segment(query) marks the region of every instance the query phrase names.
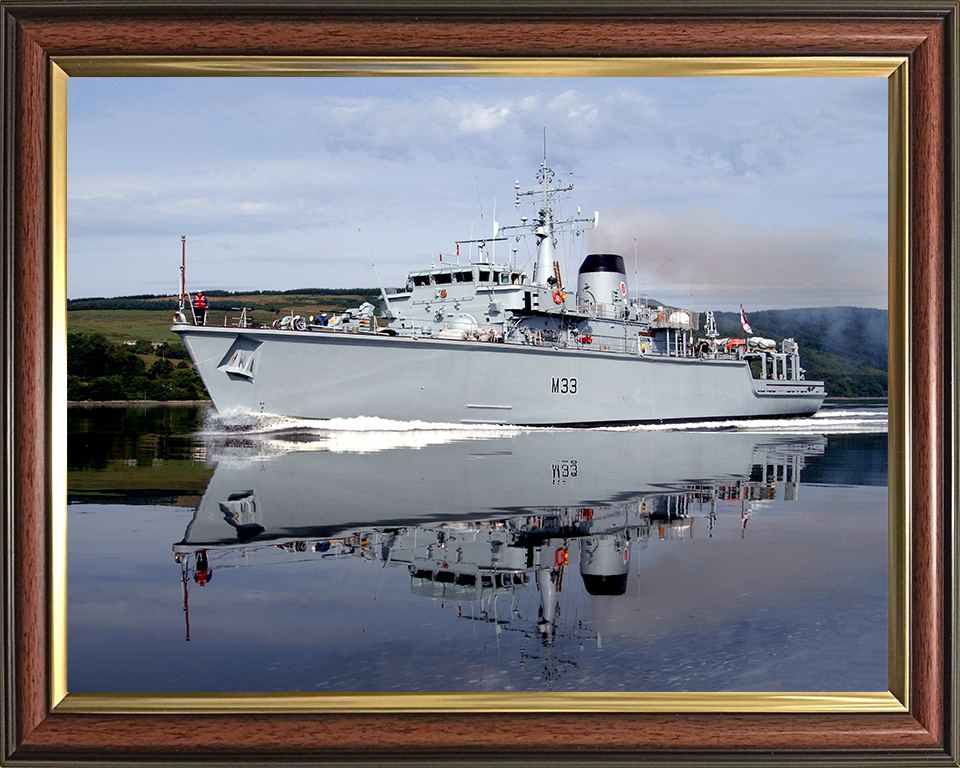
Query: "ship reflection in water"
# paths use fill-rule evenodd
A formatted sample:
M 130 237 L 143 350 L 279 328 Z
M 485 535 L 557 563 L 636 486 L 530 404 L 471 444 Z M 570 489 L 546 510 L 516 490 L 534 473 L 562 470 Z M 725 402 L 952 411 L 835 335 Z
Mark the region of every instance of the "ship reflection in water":
M 420 643 L 431 649 L 419 664 L 455 665 L 457 660 L 424 638 L 453 630 L 453 624 L 470 624 L 477 670 L 456 673 L 452 688 L 492 690 L 576 689 L 586 680 L 560 685 L 570 674 L 577 679 L 584 648 L 602 652 L 607 635 L 630 636 L 646 597 L 670 597 L 671 581 L 684 578 L 681 550 L 664 548 L 663 543 L 686 541 L 709 547 L 714 537 L 745 541 L 764 525 L 763 515 L 783 516 L 801 496 L 800 475 L 812 458 L 823 457 L 829 439 L 819 434 L 769 434 L 734 431 L 568 431 L 546 430 L 450 434 L 427 431 L 402 433 L 403 446 L 393 449 L 384 435 L 356 434 L 345 447 L 342 435 L 289 432 L 263 439 L 229 435 L 205 439 L 206 460 L 217 464 L 209 485 L 173 556 L 180 567 L 186 640 L 198 641 L 197 610 L 231 610 L 209 596 L 239 573 L 263 566 L 263 590 L 272 572 L 295 560 L 306 592 L 314 591 L 318 624 L 338 592 L 349 602 L 361 567 L 376 590 L 351 607 L 365 617 L 359 635 L 378 634 L 386 662 L 372 679 L 348 672 L 336 683 L 333 662 L 306 689 L 384 690 L 398 659 Z M 709 583 L 698 586 L 708 604 L 684 606 L 679 612 L 692 620 L 682 636 L 707 631 L 716 610 Z M 749 685 L 740 678 L 696 681 L 696 674 L 670 689 L 710 690 Z M 338 667 L 353 660 L 359 636 L 344 626 Z M 640 669 L 623 669 L 626 680 L 608 688 L 646 690 Z M 631 572 L 637 575 L 646 559 L 652 568 L 629 592 Z M 676 629 L 676 618 L 664 617 L 652 634 Z M 203 586 L 204 608 L 193 605 L 194 631 L 191 637 L 191 601 Z M 418 614 L 416 604 L 440 606 L 442 621 L 431 611 Z M 613 651 L 607 664 L 628 664 L 622 652 Z M 424 677 L 422 690 L 438 690 L 437 678 Z M 803 549 L 781 555 L 787 561 L 804 558 Z M 714 574 L 718 580 L 732 567 L 728 562 Z M 488 664 L 504 677 L 491 681 Z M 783 535 L 804 537 L 803 531 L 789 530 Z M 759 690 L 777 686 L 761 680 Z M 717 520 L 727 521 L 721 537 Z M 832 688 L 828 679 L 814 687 Z M 393 615 L 403 604 L 403 619 Z

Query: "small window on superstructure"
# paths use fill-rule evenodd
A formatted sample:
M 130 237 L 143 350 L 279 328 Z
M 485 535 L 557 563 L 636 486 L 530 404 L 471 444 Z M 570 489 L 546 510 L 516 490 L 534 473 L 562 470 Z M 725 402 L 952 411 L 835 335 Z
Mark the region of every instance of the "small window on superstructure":
M 499 282 L 502 284 L 508 284 L 511 282 L 510 273 L 506 272 L 499 273 Z
M 456 278 L 457 282 L 473 282 L 473 275 L 472 271 L 465 271 L 456 273 Z
M 518 285 L 522 283 L 522 278 L 521 274 L 517 273 L 513 273 L 512 276 L 512 283 L 516 285 Z
M 490 277 L 491 273 L 486 270 L 480 270 L 478 273 L 478 282 L 489 282 L 491 278 Z
M 415 286 L 425 286 L 430 284 L 430 280 L 429 275 L 418 275 L 413 277 L 413 281 Z

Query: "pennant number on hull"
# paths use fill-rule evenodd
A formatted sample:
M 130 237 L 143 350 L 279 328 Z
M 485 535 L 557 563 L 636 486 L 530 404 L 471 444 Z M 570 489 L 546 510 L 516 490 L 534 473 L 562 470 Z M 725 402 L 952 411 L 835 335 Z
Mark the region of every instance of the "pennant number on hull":
M 578 390 L 578 380 L 574 377 L 554 377 L 552 380 L 551 393 L 556 394 L 576 394 Z

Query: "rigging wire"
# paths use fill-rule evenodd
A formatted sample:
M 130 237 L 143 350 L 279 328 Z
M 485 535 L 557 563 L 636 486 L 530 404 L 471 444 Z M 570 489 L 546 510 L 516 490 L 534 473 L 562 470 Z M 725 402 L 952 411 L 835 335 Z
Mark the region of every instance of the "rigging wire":
M 389 300 L 384 287 L 380 278 L 371 253 L 365 241 L 357 215 L 351 204 L 351 210 L 354 215 L 360 237 L 366 251 L 372 267 L 374 271 L 387 312 L 390 312 Z
M 388 554 L 383 563 L 378 581 L 377 588 L 361 630 L 360 637 L 355 645 L 348 664 L 352 665 L 354 659 L 359 648 L 360 641 L 365 633 L 373 609 L 378 598 L 382 583 L 383 575 L 392 555 L 392 550 L 388 550 Z
M 486 241 L 486 234 L 484 216 L 478 176 L 475 176 L 475 180 L 477 192 L 481 224 L 481 236 L 484 242 Z

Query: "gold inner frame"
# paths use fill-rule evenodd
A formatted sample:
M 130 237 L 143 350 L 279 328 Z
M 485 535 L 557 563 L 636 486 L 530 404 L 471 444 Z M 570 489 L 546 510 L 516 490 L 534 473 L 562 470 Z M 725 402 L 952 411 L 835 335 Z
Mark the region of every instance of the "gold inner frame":
M 559 59 L 393 57 L 282 57 L 64 56 L 51 58 L 50 94 L 50 171 L 49 196 L 51 316 L 51 431 L 49 443 L 51 473 L 50 704 L 56 713 L 237 713 L 540 712 L 656 712 L 777 713 L 908 712 L 910 525 L 907 504 L 909 485 L 909 335 L 908 100 L 908 63 L 906 57 L 755 57 Z M 888 303 L 890 349 L 888 403 L 888 691 L 859 693 L 745 693 L 741 692 L 625 693 L 596 692 L 519 694 L 445 693 L 357 694 L 165 694 L 69 693 L 67 686 L 67 608 L 66 443 L 53 438 L 66 433 L 67 87 L 68 77 L 117 77 L 247 76 L 650 77 L 885 77 L 888 81 Z

